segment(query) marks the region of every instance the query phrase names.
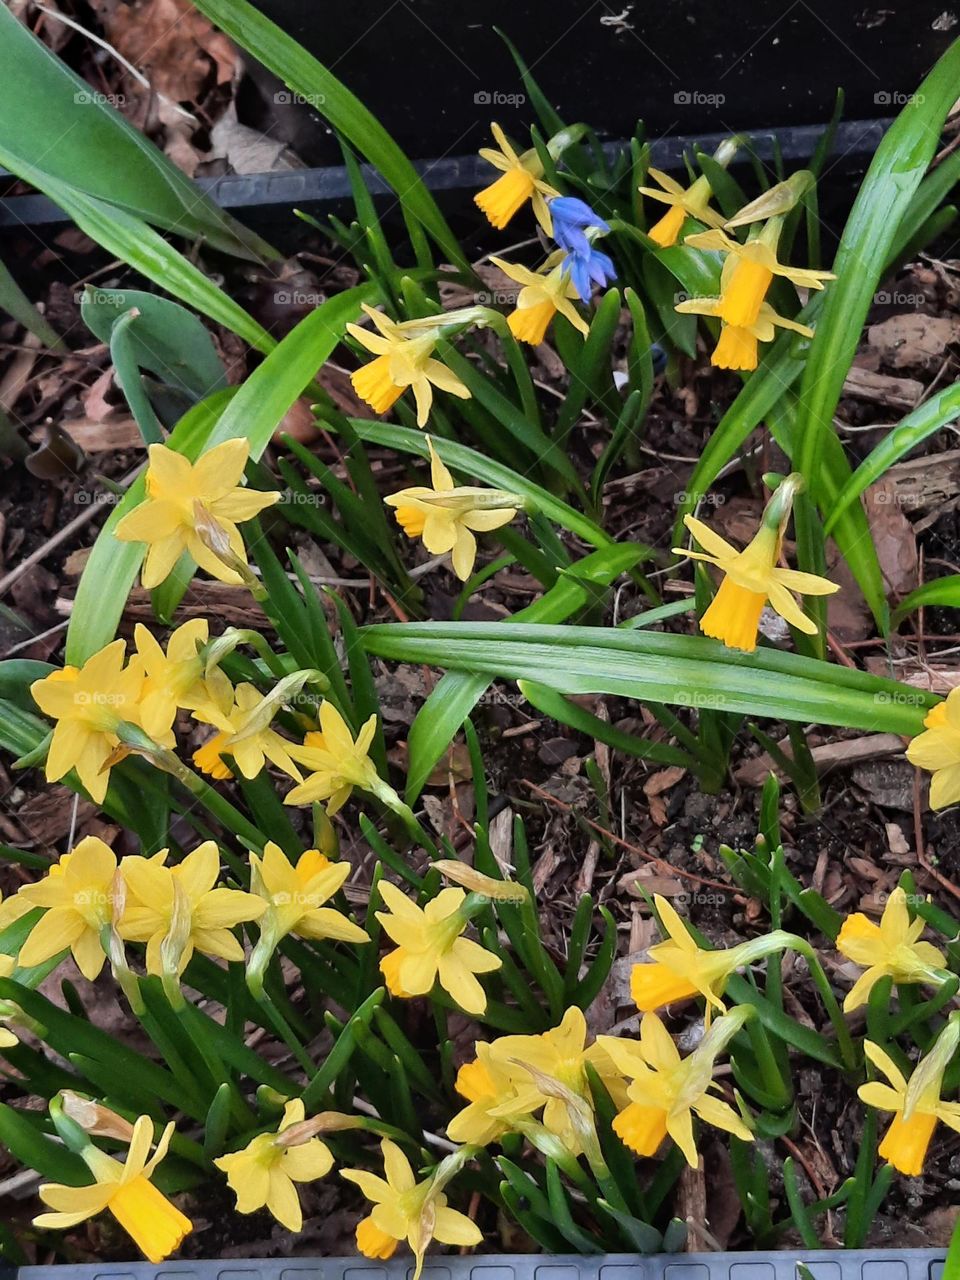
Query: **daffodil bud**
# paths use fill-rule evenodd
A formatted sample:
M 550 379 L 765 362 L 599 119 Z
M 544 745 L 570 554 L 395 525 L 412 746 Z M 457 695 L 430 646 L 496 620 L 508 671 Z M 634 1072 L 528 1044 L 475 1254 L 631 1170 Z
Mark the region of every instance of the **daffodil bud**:
M 326 1111 L 281 1130 L 275 1139 L 277 1147 L 286 1148 L 300 1146 L 308 1142 L 320 1134 L 360 1129 L 365 1128 L 365 1122 L 361 1117 L 333 1111 Z
M 481 873 L 474 868 L 456 860 L 443 859 L 433 862 L 433 868 L 441 873 L 444 878 L 469 890 L 471 894 L 481 895 L 487 902 L 502 902 L 518 904 L 528 901 L 529 895 L 524 885 L 514 881 L 499 880 Z
M 193 518 L 194 530 L 201 543 L 229 570 L 235 573 L 257 599 L 265 598 L 265 592 L 262 584 L 245 560 L 238 556 L 231 545 L 229 534 L 227 530 L 201 501 L 195 500 L 193 510 Z
M 800 170 L 793 174 L 788 179 L 773 186 L 756 199 L 743 207 L 725 224 L 729 229 L 768 219 L 781 218 L 792 210 L 815 183 L 814 175 L 808 170 Z M 776 230 L 778 237 L 780 228 Z

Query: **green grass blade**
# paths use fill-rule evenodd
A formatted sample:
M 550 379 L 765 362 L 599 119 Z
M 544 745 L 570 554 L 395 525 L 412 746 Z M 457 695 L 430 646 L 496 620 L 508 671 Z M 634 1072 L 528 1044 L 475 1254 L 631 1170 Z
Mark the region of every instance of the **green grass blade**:
M 944 121 L 955 100 L 960 70 L 960 41 L 954 42 L 910 99 L 878 147 L 848 219 L 834 263 L 837 279 L 827 285 L 827 294 L 801 384 L 800 397 L 801 412 L 799 449 L 793 463 L 808 480 L 815 497 L 821 497 L 820 479 L 824 435 L 832 430 L 832 419 L 875 292 L 897 238 L 898 231 L 934 155 Z

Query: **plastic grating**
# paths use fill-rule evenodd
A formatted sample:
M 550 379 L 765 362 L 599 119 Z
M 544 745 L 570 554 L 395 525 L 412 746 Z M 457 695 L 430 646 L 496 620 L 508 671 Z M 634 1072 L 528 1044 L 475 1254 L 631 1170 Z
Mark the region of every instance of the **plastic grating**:
M 422 1280 L 798 1280 L 797 1262 L 803 1263 L 814 1280 L 942 1280 L 945 1252 L 925 1249 L 921 1250 L 842 1251 L 793 1251 L 642 1256 L 631 1254 L 584 1256 L 504 1255 L 439 1257 L 425 1265 Z M 158 1267 L 147 1263 L 20 1267 L 18 1280 L 410 1280 L 412 1273 L 409 1255 L 387 1263 L 367 1262 L 357 1257 L 310 1260 L 168 1262 Z M 4 1280 L 13 1280 L 17 1271 L 0 1272 Z

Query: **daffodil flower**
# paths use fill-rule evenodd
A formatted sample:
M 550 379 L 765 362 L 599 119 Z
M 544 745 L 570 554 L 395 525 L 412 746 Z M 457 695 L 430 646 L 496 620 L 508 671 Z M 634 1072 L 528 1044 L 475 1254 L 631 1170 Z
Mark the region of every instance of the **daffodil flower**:
M 196 709 L 193 714 L 197 720 L 215 725 L 219 732 L 194 753 L 193 760 L 201 770 L 217 777 L 230 777 L 230 771 L 221 758 L 224 753 L 233 757 L 240 772 L 245 778 L 252 779 L 260 774 L 268 761 L 300 783 L 302 776 L 292 756 L 294 745 L 270 727 L 276 701 L 260 692 L 254 685 L 244 682 L 235 686 L 233 707 L 225 715 L 213 701 Z
M 960 800 L 960 687 L 950 691 L 946 699 L 933 707 L 924 720 L 925 731 L 913 738 L 906 751 L 907 759 L 915 766 L 933 773 L 930 785 L 930 807 L 935 810 L 944 808 Z
M 725 254 L 724 268 L 729 267 L 726 277 L 721 276 L 721 294 L 718 315 L 725 324 L 737 327 L 748 327 L 757 323 L 763 302 L 775 276 L 784 277 L 796 286 L 812 289 L 823 289 L 825 281 L 836 278 L 833 273 L 805 268 L 796 268 L 780 262 L 777 256 L 777 246 L 782 228 L 782 217 L 769 219 L 757 237 L 742 243 L 716 228 L 686 237 L 684 244 L 696 248 Z
M 466 1013 L 480 1014 L 486 1009 L 487 997 L 475 974 L 497 971 L 502 965 L 502 958 L 491 953 L 477 943 L 461 936 L 470 919 L 463 907 L 468 897 L 461 888 L 445 888 L 422 909 L 391 883 L 383 880 L 377 888 L 389 911 L 376 913 L 378 921 L 397 947 L 382 958 L 380 965 L 388 988 L 395 996 L 407 998 L 428 994 L 437 982 Z
M 342 1168 L 340 1176 L 357 1185 L 364 1196 L 374 1206 L 370 1214 L 361 1220 L 356 1229 L 357 1249 L 367 1258 L 385 1259 L 392 1257 L 400 1241 L 406 1240 L 414 1255 L 416 1263 L 413 1280 L 419 1280 L 426 1251 L 432 1239 L 448 1244 L 467 1247 L 481 1243 L 482 1235 L 475 1223 L 465 1215 L 449 1207 L 442 1189 L 463 1163 L 470 1149 L 462 1149 L 448 1157 L 423 1181 L 417 1182 L 409 1162 L 399 1147 L 387 1138 L 381 1142 L 385 1178 L 381 1178 L 365 1170 Z
M 777 259 L 777 248 L 783 217 L 771 217 L 756 237 L 742 244 L 718 228 L 688 236 L 684 243 L 692 247 L 724 253 L 719 297 L 685 299 L 676 305 L 677 312 L 712 316 L 721 319 L 721 336 L 710 361 L 716 367 L 752 371 L 758 364 L 758 343 L 772 341 L 776 327 L 786 328 L 809 338 L 814 334 L 808 326 L 780 315 L 764 300 L 775 276 L 785 277 L 799 287 L 822 289 L 825 281 L 835 278 L 832 273 L 788 266 Z
M 477 194 L 473 199 L 495 229 L 502 230 L 529 199 L 537 220 L 547 235 L 553 235 L 553 229 L 547 200 L 560 194 L 552 186 L 543 180 L 543 164 L 535 148 L 519 153 L 513 148 L 500 126 L 494 122 L 490 127 L 498 149 L 482 148 L 478 154 L 502 174 L 495 182 Z
M 309 772 L 309 776 L 284 797 L 287 804 L 325 803 L 328 816 L 332 816 L 343 807 L 355 787 L 378 795 L 389 804 L 398 800 L 395 793 L 380 777 L 369 754 L 377 728 L 377 715 L 371 716 L 361 728 L 355 740 L 344 718 L 330 701 L 323 701 L 319 711 L 320 731 L 306 734 L 302 747 L 290 746 L 291 753 Z
M 377 413 L 386 413 L 407 387 L 412 389 L 416 405 L 418 426 L 425 427 L 432 407 L 434 386 L 462 399 L 470 399 L 470 392 L 460 379 L 440 361 L 431 357 L 443 326 L 452 322 L 448 316 L 434 316 L 432 327 L 425 327 L 425 320 L 401 325 L 369 305 L 363 303 L 363 310 L 372 321 L 377 332 L 352 323 L 346 324 L 347 331 L 367 350 L 377 357 L 353 373 L 350 379 L 357 395 Z
M 56 782 L 74 768 L 81 783 L 94 801 L 101 804 L 106 794 L 111 766 L 120 743 L 116 730 L 123 721 L 139 724 L 139 705 L 144 679 L 143 665 L 138 657 L 125 666 L 126 646 L 124 640 L 115 640 L 93 655 L 81 667 L 67 666 L 31 684 L 31 695 L 41 711 L 56 722 L 46 761 L 45 775 L 48 782 Z
M 677 1144 L 691 1167 L 697 1168 L 699 1161 L 693 1130 L 693 1116 L 744 1141 L 753 1141 L 753 1135 L 732 1106 L 711 1094 L 717 1058 L 754 1010 L 741 1005 L 716 1020 L 693 1052 L 683 1059 L 659 1017 L 651 1012 L 643 1016 L 638 1042 L 604 1035 L 597 1038 L 617 1068 L 630 1080 L 627 1090 L 629 1103 L 613 1121 L 614 1130 L 625 1144 L 641 1156 L 654 1156 L 668 1135 Z
M 244 950 L 232 931 L 239 923 L 257 920 L 268 908 L 261 897 L 239 890 L 217 887 L 220 871 L 220 856 L 216 841 L 208 840 L 173 866 L 166 866 L 166 849 L 151 858 L 124 857 L 120 869 L 129 894 L 119 928 L 120 937 L 128 941 L 146 943 L 146 969 L 152 975 L 182 974 L 195 950 L 205 955 L 232 961 L 243 961 Z
M 880 1046 L 868 1040 L 863 1044 L 867 1059 L 889 1080 L 889 1086 L 877 1080 L 861 1086 L 858 1091 L 861 1100 L 875 1109 L 893 1113 L 894 1117 L 878 1149 L 879 1155 L 905 1176 L 915 1177 L 922 1173 L 925 1158 L 938 1121 L 960 1133 L 960 1103 L 943 1101 L 941 1095 L 944 1074 L 955 1054 L 960 1040 L 960 1015 L 953 1013 L 932 1048 L 915 1066 L 908 1082 L 894 1061 Z
M 552 261 L 562 255 L 551 255 L 544 270 L 536 273 L 521 265 L 492 256 L 490 261 L 512 280 L 522 286 L 518 294 L 515 308 L 507 318 L 508 327 L 518 340 L 534 345 L 541 343 L 552 320 L 559 313 L 584 335 L 589 334 L 589 326 L 572 302 L 579 296 L 568 272 L 560 261 Z
M 117 859 L 112 850 L 98 837 L 86 837 L 59 860 L 39 882 L 22 886 L 16 897 L 30 907 L 43 907 L 45 913 L 31 931 L 18 953 L 21 967 L 28 968 L 41 964 L 69 948 L 81 974 L 91 982 L 99 976 L 106 958 L 102 945 L 103 932 L 113 921 L 116 904 L 116 887 Z
M 436 452 L 429 435 L 427 439 L 431 463 L 431 487 L 411 487 L 386 496 L 384 502 L 395 509 L 397 521 L 409 537 L 420 537 L 429 553 L 438 555 L 450 552 L 454 571 L 460 580 L 466 581 L 472 572 L 477 552 L 475 533 L 495 530 L 514 519 L 522 502 L 518 495 L 480 487 L 455 486 L 451 474 Z
M 578 1156 L 582 1149 L 582 1135 L 572 1120 L 570 1107 L 557 1090 L 544 1091 L 543 1082 L 552 1080 L 592 1107 L 592 1097 L 586 1070 L 588 1064 L 593 1066 L 616 1102 L 625 1102 L 621 1075 L 599 1043 L 588 1043 L 586 1020 L 582 1011 L 574 1006 L 566 1010 L 560 1025 L 538 1035 L 511 1035 L 499 1037 L 478 1060 L 492 1078 L 500 1083 L 505 1072 L 511 1082 L 512 1088 L 501 1096 L 500 1104 L 482 1105 L 464 1124 L 479 1123 L 485 1110 L 491 1122 L 502 1118 L 510 1129 L 519 1129 L 518 1121 L 542 1110 L 542 1126 L 571 1153 Z M 482 1077 L 474 1082 L 482 1084 Z
M 476 1059 L 460 1066 L 454 1085 L 457 1091 L 469 1104 L 456 1114 L 447 1126 L 447 1135 L 452 1142 L 486 1146 L 513 1130 L 515 1121 L 535 1109 L 529 1096 L 530 1078 L 528 1074 L 520 1083 L 527 1092 L 518 1109 L 514 1106 L 518 1093 L 518 1070 L 515 1063 L 503 1061 L 493 1053 L 493 1045 L 478 1040 L 476 1044 Z M 528 1110 L 521 1109 L 529 1103 Z
M 839 952 L 865 970 L 846 997 L 843 1007 L 848 1013 L 866 1003 L 874 986 L 884 977 L 891 977 L 897 985 L 912 985 L 922 983 L 940 984 L 947 979 L 945 955 L 932 944 L 920 940 L 925 927 L 925 921 L 919 916 L 911 921 L 903 888 L 899 886 L 889 895 L 879 926 L 859 912 L 847 917 L 842 926 L 836 944 Z
M 631 995 L 640 1011 L 646 1013 L 698 995 L 706 1000 L 706 1020 L 709 1027 L 713 1010 L 724 1012 L 725 1007 L 721 998 L 730 978 L 737 970 L 766 956 L 790 947 L 793 937 L 778 930 L 728 949 L 704 950 L 700 948 L 671 904 L 659 894 L 654 899 L 659 917 L 668 935 L 667 939 L 649 948 L 650 962 L 634 964 L 631 974 Z
M 246 549 L 237 525 L 256 516 L 260 511 L 280 500 L 280 492 L 259 492 L 239 485 L 249 454 L 249 442 L 244 438 L 232 438 L 208 451 L 195 463 L 167 445 L 154 444 L 149 447 L 145 500 L 119 522 L 114 534 L 120 541 L 145 542 L 148 546 L 142 573 L 142 585 L 149 590 L 161 584 L 169 575 L 184 552 L 214 578 L 230 585 L 240 585 L 244 578 L 213 551 L 201 535 L 207 526 L 219 529 L 234 558 L 246 566 Z
M 806 634 L 816 634 L 816 624 L 805 615 L 790 593 L 797 592 L 809 595 L 829 595 L 839 590 L 838 585 L 816 575 L 779 567 L 783 539 L 794 496 L 803 483 L 799 475 L 791 475 L 781 482 L 767 507 L 759 530 L 745 550 L 739 552 L 701 521 L 687 514 L 683 523 L 706 551 L 700 552 L 674 548 L 675 552 L 716 566 L 725 574 L 713 600 L 699 621 L 700 630 L 729 647 L 751 652 L 756 648 L 760 617 L 767 602 L 788 623 Z
M 268 908 L 259 921 L 260 937 L 248 965 L 248 982 L 254 990 L 261 989 L 263 972 L 278 943 L 289 934 L 316 941 L 331 940 L 360 944 L 370 941 L 367 932 L 336 909 L 324 905 L 342 886 L 351 870 L 349 862 L 332 862 L 316 849 L 307 850 L 293 865 L 277 844 L 267 841 L 261 856 L 251 852 L 251 891 L 266 902 Z
M 784 328 L 808 338 L 813 337 L 815 331 L 808 326 L 778 314 L 768 303 L 762 302 L 756 322 L 750 325 L 738 326 L 723 323 L 717 343 L 711 355 L 711 363 L 714 367 L 742 371 L 751 371 L 757 367 L 759 360 L 759 344 L 773 341 L 776 328 Z M 677 312 L 714 317 L 720 316 L 723 304 L 720 298 L 700 298 L 683 300 L 674 307 Z
M 207 619 L 192 619 L 175 630 L 169 638 L 165 652 L 148 628 L 138 622 L 134 633 L 137 652 L 146 673 L 140 700 L 140 722 L 145 732 L 157 741 L 163 741 L 169 734 L 179 708 L 195 711 L 210 707 L 214 713 L 226 714 L 233 705 L 233 689 L 227 676 L 215 665 L 207 674 L 200 649 L 209 640 L 209 625 Z
M 151 1178 L 166 1154 L 174 1128 L 172 1121 L 164 1130 L 153 1154 L 149 1155 L 155 1125 L 149 1116 L 141 1116 L 136 1122 L 125 1161 L 121 1163 L 90 1143 L 79 1152 L 95 1179 L 93 1184 L 81 1187 L 49 1183 L 39 1186 L 39 1198 L 53 1211 L 34 1218 L 35 1227 L 61 1230 L 70 1228 L 107 1210 L 134 1241 L 149 1261 L 157 1265 L 175 1252 L 193 1228 L 191 1222 L 153 1185 Z
M 721 227 L 724 222 L 723 216 L 710 209 L 709 204 L 712 194 L 710 182 L 705 176 L 700 176 L 686 188 L 666 173 L 652 167 L 647 172 L 659 185 L 660 189 L 640 185 L 639 192 L 645 196 L 669 206 L 667 212 L 647 230 L 647 235 L 662 249 L 676 244 L 684 222 L 688 216 L 709 227 Z
M 296 1185 L 322 1179 L 333 1167 L 333 1156 L 324 1142 L 306 1132 L 305 1109 L 302 1099 L 287 1101 L 277 1132 L 258 1135 L 242 1150 L 215 1159 L 213 1163 L 226 1174 L 228 1185 L 237 1197 L 236 1210 L 242 1214 L 249 1214 L 265 1207 L 282 1226 L 295 1233 L 301 1232 L 303 1226 L 302 1211 Z

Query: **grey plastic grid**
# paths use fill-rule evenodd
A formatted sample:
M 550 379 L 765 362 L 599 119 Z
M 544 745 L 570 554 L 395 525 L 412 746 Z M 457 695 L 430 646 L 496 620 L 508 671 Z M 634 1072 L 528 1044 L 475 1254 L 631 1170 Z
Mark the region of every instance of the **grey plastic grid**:
M 424 1267 L 422 1280 L 798 1280 L 797 1262 L 802 1262 L 816 1280 L 941 1280 L 945 1255 L 943 1251 L 922 1249 L 863 1251 L 793 1251 L 657 1255 L 613 1254 L 594 1257 L 555 1255 L 438 1256 Z M 384 1263 L 368 1262 L 359 1257 L 318 1259 L 283 1259 L 271 1261 L 235 1261 L 169 1262 L 157 1267 L 147 1263 L 25 1267 L 19 1269 L 19 1280 L 409 1280 L 412 1275 L 409 1254 Z M 2 1280 L 16 1276 L 17 1272 L 0 1272 Z

